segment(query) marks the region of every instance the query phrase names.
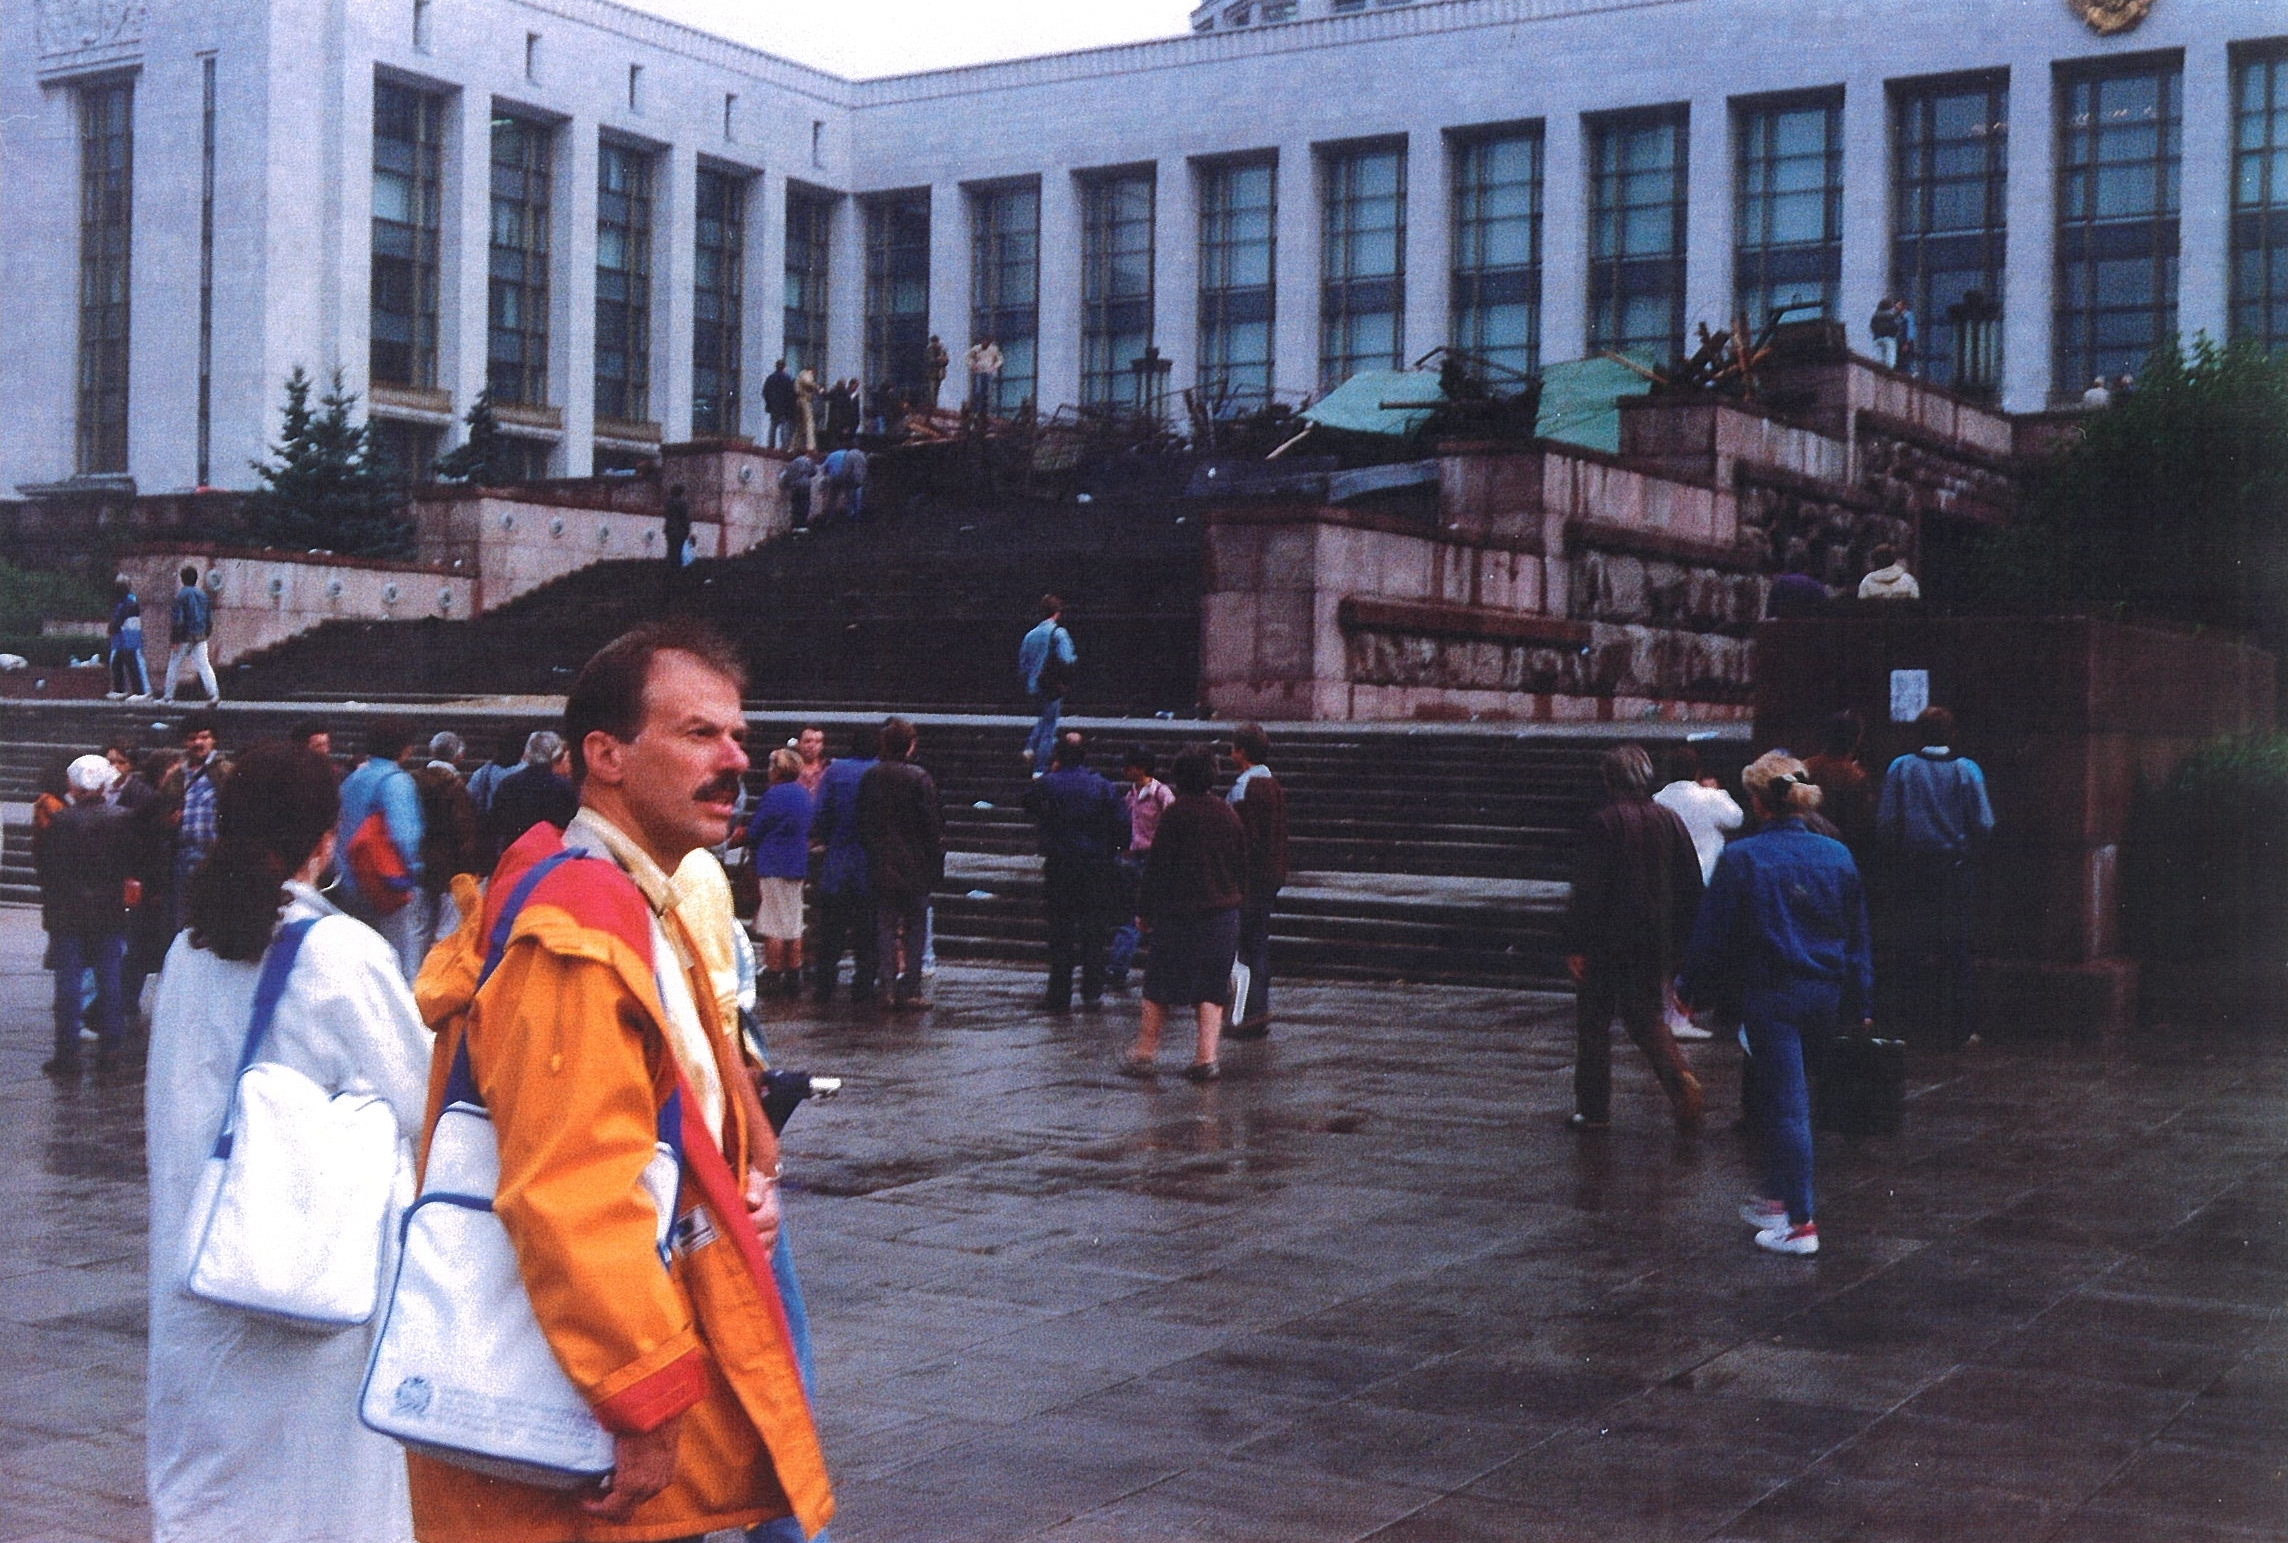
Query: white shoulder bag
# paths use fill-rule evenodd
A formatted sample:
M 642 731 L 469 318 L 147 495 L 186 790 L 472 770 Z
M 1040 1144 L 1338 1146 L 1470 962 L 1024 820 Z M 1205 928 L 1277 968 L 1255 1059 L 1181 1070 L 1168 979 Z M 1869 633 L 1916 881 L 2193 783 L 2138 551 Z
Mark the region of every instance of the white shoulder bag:
M 193 1297 L 266 1315 L 306 1330 L 329 1333 L 367 1323 L 376 1308 L 382 1257 L 398 1180 L 400 1153 L 397 1117 L 384 1099 L 367 1094 L 329 1093 L 305 1075 L 281 1063 L 256 1060 L 313 919 L 285 927 L 266 954 L 230 1103 L 211 1155 L 203 1167 L 188 1216 L 182 1289 Z
M 398 1270 L 360 1395 L 359 1414 L 366 1427 L 438 1460 L 514 1482 L 562 1490 L 606 1479 L 614 1467 L 614 1442 L 560 1365 L 531 1306 L 512 1241 L 493 1208 L 501 1171 L 497 1133 L 475 1084 L 465 1037 L 455 1055 L 418 1198 L 406 1215 Z M 661 1139 L 640 1180 L 659 1217 L 656 1241 L 664 1270 L 680 1180 L 678 1095 L 660 1113 Z M 497 967 L 517 914 L 541 878 L 575 853 L 567 852 L 537 865 L 519 884 L 493 929 L 481 985 Z

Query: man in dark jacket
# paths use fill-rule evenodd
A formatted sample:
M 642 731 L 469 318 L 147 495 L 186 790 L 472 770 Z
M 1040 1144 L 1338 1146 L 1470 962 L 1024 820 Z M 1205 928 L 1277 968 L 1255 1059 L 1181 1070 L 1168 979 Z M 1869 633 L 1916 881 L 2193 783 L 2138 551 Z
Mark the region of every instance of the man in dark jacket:
M 944 873 L 943 820 L 937 787 L 928 772 L 912 762 L 917 740 L 912 724 L 894 716 L 882 725 L 880 761 L 860 779 L 857 803 L 858 831 L 869 858 L 869 876 L 874 890 L 878 968 L 893 976 L 892 1007 L 925 1010 L 931 1004 L 921 995 L 929 895 Z
M 865 740 L 871 737 L 863 731 L 851 754 L 827 764 L 817 792 L 818 808 L 812 826 L 813 849 L 820 851 L 816 936 L 811 950 L 814 1000 L 823 1005 L 831 1000 L 845 950 L 852 956 L 852 1000 L 869 1003 L 876 995 L 878 972 L 875 914 L 867 854 L 858 825 L 858 795 L 864 776 L 878 764 Z
M 121 970 L 130 918 L 128 884 L 136 869 L 135 819 L 130 811 L 105 800 L 115 773 L 103 756 L 85 755 L 68 766 L 69 805 L 56 813 L 39 838 L 35 858 L 54 971 L 54 1055 L 42 1070 L 53 1077 L 78 1075 L 83 971 L 93 970 L 97 987 L 98 1073 L 110 1071 L 119 1063 L 124 1048 L 125 1018 Z
M 1647 751 L 1632 743 L 1607 752 L 1600 767 L 1607 802 L 1589 820 L 1577 849 L 1568 926 L 1568 967 L 1578 987 L 1575 1126 L 1600 1129 L 1610 1123 L 1610 1022 L 1617 1012 L 1669 1097 L 1680 1131 L 1696 1129 L 1703 1110 L 1703 1093 L 1664 1021 L 1664 995 L 1695 917 L 1703 887 L 1692 836 L 1675 813 L 1651 800 L 1653 768 Z
M 567 774 L 571 756 L 560 735 L 547 729 L 528 735 L 521 768 L 496 783 L 485 819 L 494 862 L 527 831 L 544 820 L 563 829 L 578 812 L 578 795 Z
M 762 384 L 762 402 L 768 424 L 768 442 L 771 449 L 786 449 L 791 442 L 793 421 L 797 408 L 797 396 L 794 378 L 788 371 L 786 361 L 780 358 Z
M 1048 930 L 1049 979 L 1043 1006 L 1052 1014 L 1070 1013 L 1076 956 L 1080 968 L 1082 1005 L 1091 1011 L 1101 1007 L 1116 858 L 1127 850 L 1131 826 L 1126 808 L 1112 784 L 1085 766 L 1086 749 L 1078 735 L 1067 735 L 1054 748 L 1050 772 L 1030 783 L 1023 804 L 1036 821 L 1044 865 L 1044 891 Z
M 1268 768 L 1269 739 L 1259 723 L 1245 722 L 1233 734 L 1233 758 L 1240 771 L 1228 796 L 1247 835 L 1247 868 L 1237 959 L 1249 970 L 1248 999 L 1235 1005 L 1227 1037 L 1240 1040 L 1266 1037 L 1270 1025 L 1269 972 L 1270 919 L 1274 903 L 1289 874 L 1287 809 L 1284 790 Z

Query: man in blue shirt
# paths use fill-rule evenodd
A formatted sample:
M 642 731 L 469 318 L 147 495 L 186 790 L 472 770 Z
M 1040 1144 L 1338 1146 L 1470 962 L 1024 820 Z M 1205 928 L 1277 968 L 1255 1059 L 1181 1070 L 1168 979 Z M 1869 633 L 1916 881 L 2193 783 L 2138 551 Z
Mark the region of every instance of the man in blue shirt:
M 181 585 L 171 607 L 171 651 L 164 692 L 166 702 L 175 702 L 179 676 L 187 660 L 195 669 L 212 705 L 220 702 L 219 688 L 209 649 L 212 626 L 212 606 L 200 583 L 198 569 L 187 564 L 179 572 Z
M 1062 704 L 1078 656 L 1069 633 L 1061 624 L 1062 600 L 1054 593 L 1043 596 L 1040 606 L 1041 620 L 1021 640 L 1019 662 L 1021 679 L 1038 715 L 1023 755 L 1037 777 L 1046 773 L 1055 742 Z
M 1972 932 L 1975 904 L 1975 864 L 1978 851 L 1996 825 L 1980 766 L 1953 751 L 1956 723 L 1948 708 L 1933 706 L 1918 717 L 1923 747 L 1892 762 L 1885 776 L 1877 812 L 1877 839 L 1895 874 L 1901 952 L 1917 959 L 1939 955 L 1937 1010 L 1941 1042 L 1952 1050 L 1977 1038 L 1973 994 Z
M 380 932 L 396 952 L 402 972 L 410 985 L 422 964 L 420 909 L 409 903 L 410 888 L 391 894 L 369 893 L 362 887 L 352 845 L 361 827 L 378 813 L 410 887 L 419 887 L 424 822 L 417 785 L 399 761 L 413 737 L 403 722 L 386 719 L 376 722 L 365 737 L 366 759 L 342 783 L 338 844 L 341 874 L 338 895 L 344 909 Z
M 853 735 L 852 753 L 829 763 L 820 782 L 810 841 L 822 853 L 818 883 L 818 907 L 811 963 L 814 1001 L 822 1005 L 831 1001 L 844 951 L 850 952 L 853 964 L 851 991 L 854 1002 L 872 1002 L 877 989 L 878 965 L 873 898 L 866 851 L 860 840 L 857 813 L 859 783 L 877 761 L 867 753 L 869 732 L 861 729 Z

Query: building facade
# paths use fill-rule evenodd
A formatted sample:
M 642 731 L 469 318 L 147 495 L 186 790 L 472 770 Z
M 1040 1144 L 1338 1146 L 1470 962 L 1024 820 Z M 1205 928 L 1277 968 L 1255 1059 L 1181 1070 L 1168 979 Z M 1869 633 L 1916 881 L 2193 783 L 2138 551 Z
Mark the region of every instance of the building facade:
M 927 338 L 1000 343 L 995 407 L 1151 401 L 1149 377 L 1226 404 L 1293 398 L 1452 340 L 1520 370 L 1609 348 L 1656 357 L 1682 348 L 1692 327 L 1785 306 L 1842 319 L 1862 353 L 1877 301 L 1904 295 L 1921 323 L 1912 369 L 1945 383 L 1969 362 L 1951 315 L 1992 314 L 1977 364 L 2012 411 L 2077 399 L 2093 377 L 2132 372 L 2159 338 L 2202 333 L 2288 347 L 2288 33 L 2276 0 L 1878 0 L 1850 9 L 1786 0 L 1281 0 L 1202 6 L 1189 37 L 855 83 L 600 0 L 30 0 L 0 9 L 0 490 L 244 487 L 275 430 L 281 382 L 296 365 L 360 393 L 399 464 L 416 467 L 450 444 L 483 391 L 536 475 L 581 475 L 647 460 L 663 442 L 762 432 L 761 383 L 777 361 L 921 392 Z

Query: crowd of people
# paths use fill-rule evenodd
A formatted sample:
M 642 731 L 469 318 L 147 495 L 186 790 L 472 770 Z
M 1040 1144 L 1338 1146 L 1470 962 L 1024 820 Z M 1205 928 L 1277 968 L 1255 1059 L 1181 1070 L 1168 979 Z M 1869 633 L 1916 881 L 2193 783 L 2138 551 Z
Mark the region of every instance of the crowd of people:
M 1812 1177 L 1812 1089 L 1839 1033 L 1873 1029 L 1878 936 L 1888 969 L 1928 982 L 1932 1024 L 1943 1047 L 1962 1048 L 1978 1038 L 1970 944 L 1978 858 L 1995 825 L 1980 766 L 1959 752 L 1953 714 L 1933 706 L 1919 716 L 1921 747 L 1892 761 L 1878 782 L 1858 760 L 1864 726 L 1848 711 L 1828 723 L 1819 754 L 1802 761 L 1783 750 L 1764 754 L 1741 774 L 1747 809 L 1704 770 L 1689 741 L 1671 751 L 1668 782 L 1656 789 L 1652 757 L 1638 744 L 1613 748 L 1599 764 L 1603 801 L 1580 834 L 1568 913 L 1568 965 L 1577 987 L 1574 1126 L 1589 1131 L 1611 1124 L 1611 1023 L 1617 1017 L 1647 1061 L 1682 1133 L 1697 1133 L 1705 1114 L 1705 1092 L 1680 1041 L 1711 1039 L 1713 1027 L 1737 1032 L 1743 1051 L 1743 1117 L 1763 1150 L 1763 1187 L 1740 1208 L 1761 1248 L 1791 1256 L 1818 1252 Z M 1876 882 L 1881 933 L 1871 923 L 1865 867 Z

